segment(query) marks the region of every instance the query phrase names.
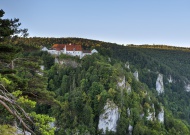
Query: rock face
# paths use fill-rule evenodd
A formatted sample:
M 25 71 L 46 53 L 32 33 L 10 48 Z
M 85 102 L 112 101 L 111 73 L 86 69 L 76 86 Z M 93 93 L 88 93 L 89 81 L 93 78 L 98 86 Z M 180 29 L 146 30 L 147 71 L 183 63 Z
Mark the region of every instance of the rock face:
M 153 103 L 151 107 L 153 110 L 153 112 L 150 112 L 149 108 L 148 111 L 148 115 L 147 118 L 146 116 L 147 120 L 152 121 L 155 119 L 155 110 L 154 105 Z
M 127 112 L 129 118 L 130 116 L 130 109 L 128 107 Z
M 43 72 L 44 68 L 44 65 L 40 65 L 40 68 Z
M 33 135 L 31 133 L 26 131 L 24 133 L 23 130 L 18 128 L 17 130 L 17 134 L 20 135 Z
M 138 71 L 135 71 L 133 74 L 136 80 L 139 81 L 138 75 Z
M 58 58 L 55 58 L 54 61 L 54 63 L 58 63 L 59 65 L 59 61 Z
M 100 115 L 99 120 L 98 129 L 100 130 L 102 129 L 104 134 L 105 132 L 106 134 L 106 128 L 109 132 L 110 131 L 116 132 L 117 122 L 119 118 L 119 114 L 118 107 L 113 101 L 109 101 L 109 99 L 104 107 L 104 113 Z
M 44 65 L 40 65 L 40 69 L 41 71 L 37 71 L 38 74 L 42 76 L 43 76 L 43 72 L 42 71 L 44 71 Z
M 127 81 L 126 83 L 126 88 L 127 92 L 131 92 L 131 86 Z
M 126 88 L 125 87 L 125 76 L 120 78 L 119 77 L 118 86 L 119 87 L 122 89 Z
M 53 128 L 55 127 L 55 122 L 50 122 L 49 125 L 52 129 Z
M 149 109 L 148 112 L 148 116 L 146 118 L 148 119 L 146 120 L 153 121 L 155 117 L 155 112 L 149 112 Z
M 163 75 L 161 74 L 159 74 L 156 82 L 156 89 L 159 95 L 160 94 L 164 92 L 163 78 Z
M 128 91 L 126 92 L 131 92 L 131 85 L 127 82 L 126 81 L 125 76 L 120 78 L 119 79 L 118 84 L 117 84 L 120 89 L 122 90 L 126 89 Z
M 129 135 L 132 135 L 133 127 L 134 126 L 129 125 L 128 128 Z
M 130 69 L 130 67 L 129 62 L 126 62 L 125 64 L 125 68 Z
M 172 83 L 173 81 L 172 77 L 171 76 L 170 74 L 170 78 L 168 80 L 169 83 Z
M 158 115 L 158 120 L 160 123 L 164 123 L 164 110 L 162 106 L 161 110 Z
M 55 64 L 61 64 L 59 65 L 69 66 L 75 68 L 79 66 L 79 64 L 77 62 L 72 60 L 66 59 L 61 60 L 57 58 L 55 58 L 54 62 L 55 60 Z
M 108 61 L 111 62 L 111 58 L 109 56 Z
M 185 91 L 190 92 L 190 84 L 186 84 L 185 87 Z

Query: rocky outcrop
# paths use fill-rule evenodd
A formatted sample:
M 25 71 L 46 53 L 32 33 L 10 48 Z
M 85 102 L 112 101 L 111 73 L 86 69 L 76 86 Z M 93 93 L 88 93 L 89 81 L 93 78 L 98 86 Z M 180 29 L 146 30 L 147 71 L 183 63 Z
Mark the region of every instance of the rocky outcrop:
M 44 71 L 44 65 L 40 65 L 40 70 L 36 71 L 39 75 L 43 76 L 43 72 L 41 71 Z
M 55 58 L 54 61 L 55 64 L 59 64 L 59 62 L 58 58 Z
M 133 128 L 134 127 L 129 124 L 128 129 L 129 135 L 132 135 Z
M 126 81 L 125 77 L 125 76 L 118 79 L 118 83 L 117 86 L 122 90 L 126 89 L 127 92 L 131 92 L 131 85 L 127 82 Z
M 147 118 L 146 116 L 147 120 L 152 121 L 155 119 L 155 111 L 154 104 L 152 104 L 152 107 L 151 107 L 153 111 L 154 112 L 150 112 L 149 108 L 148 111 L 148 115 Z
M 168 77 L 168 82 L 171 83 L 173 82 L 173 80 L 171 76 L 171 74 L 169 78 Z
M 55 63 L 60 65 L 69 66 L 74 68 L 78 67 L 79 64 L 75 61 L 73 60 L 67 59 L 63 59 L 61 60 L 57 58 L 55 58 Z
M 190 92 L 190 84 L 186 84 L 185 87 L 185 91 Z
M 160 123 L 164 123 L 164 110 L 162 106 L 161 110 L 158 115 L 158 120 Z
M 128 107 L 127 112 L 129 118 L 130 116 L 130 109 Z
M 162 94 L 164 91 L 163 76 L 162 74 L 158 74 L 157 80 L 156 83 L 156 91 L 159 93 L 157 94 Z
M 125 68 L 130 69 L 130 67 L 129 62 L 126 62 L 125 64 Z
M 120 78 L 119 77 L 118 83 L 119 84 L 117 84 L 120 89 L 124 89 L 125 87 L 125 76 Z
M 31 133 L 27 131 L 23 131 L 22 129 L 18 128 L 17 130 L 17 134 L 15 135 L 33 135 Z
M 144 116 L 144 113 L 143 113 L 141 114 L 140 115 L 141 120 Z
M 127 81 L 126 83 L 126 88 L 127 92 L 131 92 L 131 86 Z
M 135 71 L 133 74 L 136 80 L 139 81 L 138 72 L 139 71 Z
M 44 68 L 44 65 L 40 65 L 40 68 L 43 72 Z
M 108 56 L 108 61 L 111 62 L 111 58 L 109 57 Z
M 50 128 L 55 128 L 55 122 L 50 122 L 49 124 Z
M 146 120 L 153 121 L 154 117 L 154 113 L 150 112 L 148 112 L 148 116 L 146 118 L 148 119 Z
M 146 120 L 153 121 L 155 117 L 155 112 L 150 112 L 148 109 L 148 116 L 146 118 L 148 119 Z
M 107 128 L 108 131 L 111 131 L 116 132 L 117 122 L 119 118 L 119 114 L 118 107 L 113 101 L 108 100 L 105 106 L 104 107 L 104 113 L 103 113 L 99 116 L 99 120 L 98 129 L 101 130 L 102 128 L 103 132 L 104 133 L 105 133 Z

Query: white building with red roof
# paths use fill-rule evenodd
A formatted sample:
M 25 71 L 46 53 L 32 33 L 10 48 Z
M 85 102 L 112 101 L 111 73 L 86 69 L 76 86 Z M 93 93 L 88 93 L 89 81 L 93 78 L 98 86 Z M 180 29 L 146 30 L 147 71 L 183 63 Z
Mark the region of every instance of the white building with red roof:
M 80 59 L 86 55 L 90 55 L 94 53 L 97 53 L 97 50 L 93 49 L 92 51 L 88 50 L 83 50 L 81 45 L 65 44 L 54 44 L 50 50 L 49 48 L 49 50 L 45 47 L 42 48 L 42 51 L 49 51 L 47 52 L 53 55 L 56 55 L 65 54 L 73 56 L 78 56 Z

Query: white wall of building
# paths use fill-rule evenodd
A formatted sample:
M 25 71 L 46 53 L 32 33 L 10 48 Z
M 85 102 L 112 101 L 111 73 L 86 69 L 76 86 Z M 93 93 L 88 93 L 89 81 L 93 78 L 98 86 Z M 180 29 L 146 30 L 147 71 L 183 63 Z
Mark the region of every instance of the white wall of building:
M 48 54 L 49 53 L 53 55 L 60 55 L 60 52 L 56 50 L 48 50 Z
M 51 54 L 54 55 L 66 54 L 69 55 L 73 56 L 77 56 L 81 59 L 83 57 L 87 55 L 90 55 L 94 53 L 98 53 L 99 52 L 95 49 L 92 50 L 91 53 L 83 53 L 83 51 L 73 51 L 75 50 L 71 51 L 67 51 L 66 49 L 66 45 L 64 49 L 63 47 L 63 50 L 58 51 L 56 50 L 49 50 L 45 47 L 42 48 L 41 51 L 46 51 Z

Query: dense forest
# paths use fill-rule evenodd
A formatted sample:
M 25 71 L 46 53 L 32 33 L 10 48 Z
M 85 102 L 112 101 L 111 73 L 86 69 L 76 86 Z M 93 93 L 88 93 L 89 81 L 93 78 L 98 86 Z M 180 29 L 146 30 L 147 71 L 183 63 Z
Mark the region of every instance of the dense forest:
M 140 46 L 132 45 L 121 45 L 100 41 L 78 38 L 41 38 L 39 37 L 27 38 L 27 29 L 19 29 L 20 24 L 18 19 L 12 20 L 1 19 L 4 13 L 1 9 L 0 14 L 0 64 L 0 135 L 21 134 L 28 133 L 40 135 L 95 135 L 99 134 L 114 135 L 189 135 L 190 133 L 190 92 L 190 74 L 188 69 L 190 68 L 190 52 L 189 48 L 174 47 L 163 45 L 144 45 Z M 58 56 L 52 55 L 45 51 L 40 51 L 43 46 L 50 48 L 54 43 L 63 44 L 68 44 L 70 43 L 82 45 L 83 49 L 91 50 L 95 48 L 99 52 L 92 55 L 85 56 L 81 59 L 63 54 Z M 158 85 L 163 90 L 162 92 L 158 92 Z M 16 33 L 22 33 L 23 37 L 19 37 Z

